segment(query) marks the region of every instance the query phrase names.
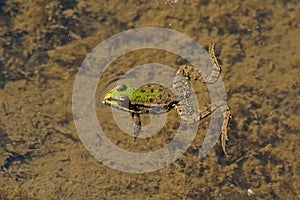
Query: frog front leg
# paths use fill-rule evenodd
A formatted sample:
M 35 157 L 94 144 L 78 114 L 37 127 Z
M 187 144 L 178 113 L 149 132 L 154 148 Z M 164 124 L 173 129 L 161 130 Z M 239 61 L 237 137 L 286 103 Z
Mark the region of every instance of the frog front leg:
M 141 130 L 141 123 L 140 114 L 136 113 L 132 113 L 132 117 L 134 124 L 133 122 L 134 133 L 133 133 L 135 138 L 134 140 L 135 142 L 136 138 L 139 134 Z

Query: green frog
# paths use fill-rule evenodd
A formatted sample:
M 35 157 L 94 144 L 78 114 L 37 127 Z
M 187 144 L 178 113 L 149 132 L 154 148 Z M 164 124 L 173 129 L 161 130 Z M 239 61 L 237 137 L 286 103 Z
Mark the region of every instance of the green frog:
M 199 110 L 200 116 L 194 112 L 193 106 L 189 97 L 191 94 L 190 79 L 197 80 L 204 83 L 212 83 L 216 82 L 221 72 L 221 68 L 215 55 L 214 48 L 214 43 L 209 48 L 210 59 L 213 65 L 212 71 L 210 75 L 205 77 L 205 79 L 201 76 L 198 70 L 192 66 L 188 65 L 183 65 L 179 67 L 174 78 L 172 87 L 173 91 L 158 84 L 148 84 L 138 88 L 121 84 L 116 85 L 115 87 L 106 94 L 103 100 L 103 104 L 125 111 L 130 112 L 134 123 L 134 135 L 138 136 L 141 130 L 141 123 L 140 114 L 146 113 L 155 114 L 161 114 L 169 111 L 174 108 L 179 114 L 181 118 L 189 123 L 195 123 L 209 115 L 217 109 L 221 109 L 223 114 L 223 118 L 221 138 L 222 150 L 226 154 L 225 144 L 228 139 L 227 134 L 230 117 L 230 111 L 227 105 L 223 102 L 208 105 L 203 107 Z

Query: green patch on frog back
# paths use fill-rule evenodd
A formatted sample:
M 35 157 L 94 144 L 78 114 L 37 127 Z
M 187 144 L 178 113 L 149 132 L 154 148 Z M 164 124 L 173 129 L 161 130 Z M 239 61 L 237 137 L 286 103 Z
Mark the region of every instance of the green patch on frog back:
M 147 84 L 142 86 L 133 93 L 132 98 L 132 102 L 139 102 L 151 104 L 168 104 L 171 102 L 177 102 L 176 97 L 172 91 L 168 88 L 165 87 L 158 84 Z
M 136 110 L 140 111 L 137 113 L 144 113 L 159 114 L 167 112 L 177 104 L 178 102 L 177 98 L 171 90 L 158 84 L 146 84 L 135 90 L 130 98 L 132 109 L 132 110 Z

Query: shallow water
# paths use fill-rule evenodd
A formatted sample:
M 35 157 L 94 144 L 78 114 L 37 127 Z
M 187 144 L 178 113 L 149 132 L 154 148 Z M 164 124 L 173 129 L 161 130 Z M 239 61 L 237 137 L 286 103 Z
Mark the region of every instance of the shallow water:
M 226 1 L 222 2 L 202 0 L 197 2 L 189 0 L 169 1 L 72 1 L 47 1 L 37 0 L 25 2 L 14 0 L 0 3 L 0 88 L 0 199 L 7 199 L 242 199 L 300 199 L 300 105 L 299 75 L 300 71 L 300 36 L 299 20 L 300 4 L 296 1 L 267 1 L 263 4 L 259 1 Z M 72 92 L 76 74 L 81 64 L 89 52 L 104 40 L 116 34 L 129 29 L 148 26 L 173 29 L 189 36 L 206 48 L 213 42 L 216 44 L 216 54 L 222 66 L 222 77 L 227 95 L 227 102 L 231 110 L 232 118 L 226 147 L 229 154 L 224 155 L 219 141 L 205 158 L 199 160 L 198 152 L 208 127 L 210 117 L 200 122 L 198 133 L 192 144 L 180 158 L 168 166 L 157 171 L 139 174 L 126 173 L 111 168 L 99 162 L 86 150 L 75 128 L 72 112 Z M 168 122 L 159 134 L 148 140 L 139 139 L 134 144 L 131 138 L 116 126 L 109 107 L 104 107 L 98 101 L 96 109 L 99 121 L 110 140 L 121 148 L 136 152 L 159 149 L 171 141 L 177 131 L 179 117 L 173 111 L 168 114 Z M 176 55 L 158 50 L 143 50 L 127 54 L 117 59 L 103 75 L 97 91 L 101 91 L 108 85 L 134 66 L 155 62 L 170 66 L 174 69 L 185 61 Z M 192 85 L 202 105 L 209 102 L 208 90 L 203 85 L 193 81 Z M 150 118 L 145 117 L 145 124 Z

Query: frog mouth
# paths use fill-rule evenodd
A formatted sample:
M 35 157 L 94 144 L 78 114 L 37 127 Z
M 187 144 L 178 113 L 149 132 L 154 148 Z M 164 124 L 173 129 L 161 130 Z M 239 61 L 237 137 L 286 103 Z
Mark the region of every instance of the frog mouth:
M 103 101 L 102 102 L 103 104 L 108 105 L 113 105 L 111 102 L 115 101 L 116 103 L 118 100 L 118 99 L 111 97 L 105 97 Z
M 118 100 L 118 99 L 111 97 L 106 97 L 108 98 L 103 98 L 105 99 L 101 102 L 105 105 L 108 106 L 110 106 L 119 110 L 121 110 L 125 111 L 130 112 L 130 109 L 128 108 L 119 106 L 112 103 L 110 102 L 117 102 Z
M 112 103 L 111 103 L 113 99 L 111 97 L 107 97 L 103 99 L 102 103 L 105 105 L 112 106 Z
M 104 99 L 102 102 L 103 104 L 108 106 L 111 105 L 108 101 L 108 99 Z

